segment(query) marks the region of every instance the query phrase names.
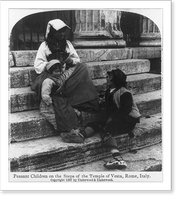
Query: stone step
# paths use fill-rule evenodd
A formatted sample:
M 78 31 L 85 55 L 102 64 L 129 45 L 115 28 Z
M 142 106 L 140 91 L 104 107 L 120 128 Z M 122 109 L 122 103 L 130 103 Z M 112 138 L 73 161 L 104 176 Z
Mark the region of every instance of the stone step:
M 56 135 L 57 134 L 53 131 L 52 127 L 48 121 L 40 115 L 38 110 L 33 110 L 35 111 L 31 111 L 12 113 L 10 115 L 10 121 L 11 127 L 10 134 L 9 138 L 10 138 L 9 142 L 17 142 L 26 140 L 30 140 L 35 138 L 39 138 L 51 136 Z M 162 112 L 161 111 L 161 91 L 160 90 L 156 91 L 142 94 L 134 95 L 135 100 L 137 103 L 139 109 L 143 117 L 145 116 L 149 117 L 149 115 L 151 115 Z M 102 115 L 96 116 L 88 114 L 84 116 L 84 120 L 83 125 L 84 125 L 90 121 L 104 119 L 104 112 Z
M 11 171 L 17 172 L 34 171 L 58 171 L 72 167 L 79 166 L 79 165 L 106 158 L 110 156 L 110 154 L 106 148 L 104 148 L 100 139 L 99 134 L 85 140 L 83 144 L 64 143 L 59 136 L 50 137 L 46 138 L 27 141 L 15 143 L 10 144 L 9 149 L 9 155 L 10 167 Z M 152 145 L 161 141 L 161 123 L 162 121 L 160 113 L 159 115 L 154 115 L 149 118 L 141 118 L 141 123 L 136 126 L 134 132 L 136 136 L 132 141 L 129 140 L 127 134 L 116 137 L 117 142 L 119 147 L 121 151 L 128 151 L 130 148 L 135 149 L 141 148 L 150 145 Z
M 145 59 L 160 58 L 161 56 L 161 47 L 138 47 L 130 48 L 132 47 L 128 48 L 114 48 L 110 49 L 102 48 L 93 49 L 95 48 L 87 49 L 76 49 L 77 52 L 81 60 L 81 62 L 89 62 L 100 61 L 115 60 L 136 59 Z M 34 65 L 34 61 L 37 53 L 37 50 L 33 50 L 29 51 L 26 50 L 22 51 L 12 51 L 10 52 L 12 56 L 10 58 L 9 63 L 14 63 L 10 66 L 12 67 L 17 67 L 30 66 Z
M 33 91 L 32 91 L 30 87 L 27 87 L 23 88 L 16 88 L 10 89 L 10 110 L 13 114 L 13 112 L 18 112 L 22 111 L 38 109 L 39 107 L 38 101 L 37 98 L 37 94 Z
M 39 107 L 37 100 L 37 96 L 35 92 L 33 91 L 32 91 L 30 87 L 24 87 L 22 88 L 11 88 L 10 91 L 11 111 L 12 112 L 18 112 L 28 110 L 38 109 Z M 147 74 L 132 75 L 128 76 L 128 88 L 133 93 L 131 94 L 136 94 L 148 92 L 161 89 L 161 76 L 157 74 L 153 74 L 145 73 Z M 104 78 L 102 79 L 97 79 L 93 80 L 95 86 L 98 93 L 103 95 L 105 93 L 106 87 L 106 79 Z
M 82 39 L 75 39 L 72 43 L 75 49 L 86 48 L 121 48 L 126 46 L 126 42 L 122 39 L 117 39 L 113 38 L 115 39 L 99 39 L 95 40 L 95 39 L 90 40 Z
M 87 63 L 88 67 L 88 68 L 90 71 L 92 79 L 104 78 L 108 75 L 107 74 L 106 72 L 112 70 L 112 69 L 116 69 L 118 68 L 122 70 L 125 74 L 129 75 L 134 74 L 145 73 L 150 71 L 150 61 L 146 59 L 129 59 L 125 60 L 119 60 L 109 61 L 95 62 L 91 62 Z
M 92 79 L 106 78 L 106 71 L 114 69 L 119 68 L 126 74 L 128 75 L 133 74 L 145 73 L 150 71 L 150 61 L 145 59 L 128 59 L 126 60 L 119 60 L 109 61 L 95 62 L 91 62 L 87 63 L 88 68 L 90 72 Z M 29 67 L 22 67 L 10 68 L 10 88 L 26 87 L 31 85 L 36 78 L 37 76 L 33 67 Z
M 53 128 L 49 122 L 43 117 L 40 115 L 39 110 L 35 110 L 31 111 L 21 112 L 10 114 L 10 134 L 9 138 L 10 142 L 16 142 L 33 139 L 35 138 L 39 138 L 56 135 L 54 131 L 53 133 Z
M 144 73 L 142 74 L 128 75 L 127 78 L 127 87 L 132 93 L 133 94 L 137 94 L 142 93 L 149 92 L 162 89 L 161 88 L 161 76 L 160 74 Z M 99 93 L 100 94 L 105 92 L 106 88 L 106 82 L 107 84 L 106 78 L 103 78 L 99 79 L 94 79 L 93 82 L 96 88 L 96 89 Z
M 121 155 L 122 157 L 126 162 L 128 166 L 124 169 L 122 169 L 121 172 L 133 172 L 152 171 L 162 171 L 162 143 L 158 143 L 158 144 L 153 145 L 142 148 L 138 148 L 137 153 L 128 152 L 124 153 Z M 112 155 L 111 157 L 101 160 L 95 161 L 81 165 L 74 167 L 73 167 L 66 169 L 61 170 L 61 172 L 67 171 L 70 172 L 103 172 L 110 171 L 104 167 L 104 164 L 111 159 L 112 159 Z M 118 172 L 121 170 L 116 169 L 112 169 L 111 171 Z

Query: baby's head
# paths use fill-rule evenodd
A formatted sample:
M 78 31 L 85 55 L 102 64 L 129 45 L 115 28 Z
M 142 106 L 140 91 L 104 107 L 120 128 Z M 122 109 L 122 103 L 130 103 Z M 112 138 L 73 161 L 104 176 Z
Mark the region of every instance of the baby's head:
M 62 71 L 62 65 L 59 60 L 55 59 L 54 59 L 50 61 L 49 61 L 47 65 L 46 64 L 46 69 L 50 74 L 55 75 L 60 75 Z

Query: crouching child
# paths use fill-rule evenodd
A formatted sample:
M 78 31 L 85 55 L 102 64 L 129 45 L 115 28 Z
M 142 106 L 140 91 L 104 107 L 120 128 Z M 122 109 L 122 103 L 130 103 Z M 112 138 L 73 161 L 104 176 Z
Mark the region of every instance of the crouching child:
M 123 159 L 120 152 L 114 136 L 124 134 L 128 134 L 130 138 L 134 138 L 133 128 L 135 128 L 136 124 L 140 122 L 140 113 L 131 93 L 126 87 L 127 83 L 126 81 L 127 77 L 120 69 L 118 69 L 107 72 L 107 89 L 105 95 L 105 105 L 108 116 L 107 121 L 102 123 L 96 124 L 92 124 L 94 123 L 88 125 L 95 131 L 100 131 L 100 127 L 102 127 L 101 138 L 104 143 L 104 145 L 110 149 L 112 155 L 112 159 L 106 163 L 105 163 L 104 167 L 108 169 L 122 169 L 127 167 L 127 163 Z

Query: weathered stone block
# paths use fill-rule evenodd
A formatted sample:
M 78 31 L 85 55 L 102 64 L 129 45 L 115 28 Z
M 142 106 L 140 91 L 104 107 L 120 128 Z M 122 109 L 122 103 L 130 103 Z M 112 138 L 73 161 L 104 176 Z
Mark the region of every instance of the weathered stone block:
M 132 93 L 133 94 L 137 94 L 149 92 L 159 90 L 161 89 L 161 75 L 152 74 L 148 73 L 144 73 L 142 74 L 136 75 L 132 75 L 128 76 L 127 80 L 128 82 L 127 86 L 128 88 Z
M 151 40 L 141 40 L 139 44 L 140 47 L 160 47 L 161 45 L 161 40 L 159 39 L 155 39 Z
M 161 75 L 156 74 L 144 73 L 142 74 L 128 75 L 127 78 L 127 87 L 132 93 L 133 94 L 137 94 L 141 93 L 154 91 L 156 90 L 160 90 L 161 88 Z M 106 88 L 106 82 L 107 82 L 105 78 L 101 78 L 103 79 L 94 79 L 93 82 L 95 86 L 98 93 L 104 95 Z
M 77 49 L 77 52 L 82 62 L 88 62 L 103 61 L 120 60 L 130 59 L 132 56 L 132 49 L 126 48 L 121 48 L 119 49 Z
M 135 95 L 135 100 L 137 104 L 139 109 L 142 116 L 148 116 L 153 114 L 160 113 L 161 111 L 161 92 L 159 89 L 158 91 L 150 92 L 139 95 Z
M 37 51 L 35 49 L 34 51 L 32 50 L 30 51 L 12 51 L 13 54 L 15 59 L 15 65 L 16 67 L 21 66 L 30 66 L 34 65 L 34 61 L 36 56 Z
M 161 56 L 161 47 L 137 47 L 132 49 L 133 53 L 133 57 L 131 58 L 136 59 L 147 59 L 156 58 L 160 58 Z
M 56 135 L 56 134 L 53 130 L 53 128 L 51 124 L 47 121 L 40 115 L 38 110 L 36 111 L 30 111 L 22 112 L 10 115 L 11 126 L 10 127 L 10 141 L 13 142 L 23 141 L 28 139 L 32 139 L 50 136 Z
M 128 75 L 131 74 L 135 74 L 139 73 L 148 72 L 150 71 L 150 64 L 149 60 L 141 60 L 130 59 L 126 60 L 119 60 L 111 61 L 93 62 L 87 63 L 87 65 L 91 73 L 91 77 L 94 79 L 100 78 L 104 78 L 108 75 L 107 74 L 106 72 L 117 68 L 121 69 L 124 73 Z
M 18 112 L 26 110 L 30 110 L 37 109 L 39 105 L 38 104 L 37 96 L 35 92 L 31 91 L 30 88 L 20 88 L 16 89 L 11 89 L 10 104 L 11 105 L 10 108 L 11 112 Z
M 140 39 L 140 40 L 139 46 L 142 47 L 140 46 L 145 47 L 161 47 L 161 34 L 159 33 L 142 33 Z
M 23 68 L 11 68 L 10 71 L 10 87 L 13 88 L 22 87 L 26 87 L 30 85 L 29 69 L 30 68 L 21 67 Z
M 72 42 L 72 43 L 75 49 L 76 48 L 85 48 L 85 47 L 89 48 L 93 47 L 100 48 L 98 47 L 110 48 L 115 47 L 113 48 L 118 47 L 124 47 L 126 46 L 126 42 L 122 39 L 117 40 L 115 39 L 113 40 L 76 40 Z

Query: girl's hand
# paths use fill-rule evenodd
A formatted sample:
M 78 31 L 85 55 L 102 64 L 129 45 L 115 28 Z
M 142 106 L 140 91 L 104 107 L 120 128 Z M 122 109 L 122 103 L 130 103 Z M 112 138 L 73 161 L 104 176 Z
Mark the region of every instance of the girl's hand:
M 70 58 L 69 57 L 66 61 L 66 64 L 71 65 L 73 65 L 73 60 Z
M 42 97 L 43 100 L 48 106 L 52 104 L 52 98 L 51 97 L 46 95 L 47 96 Z

